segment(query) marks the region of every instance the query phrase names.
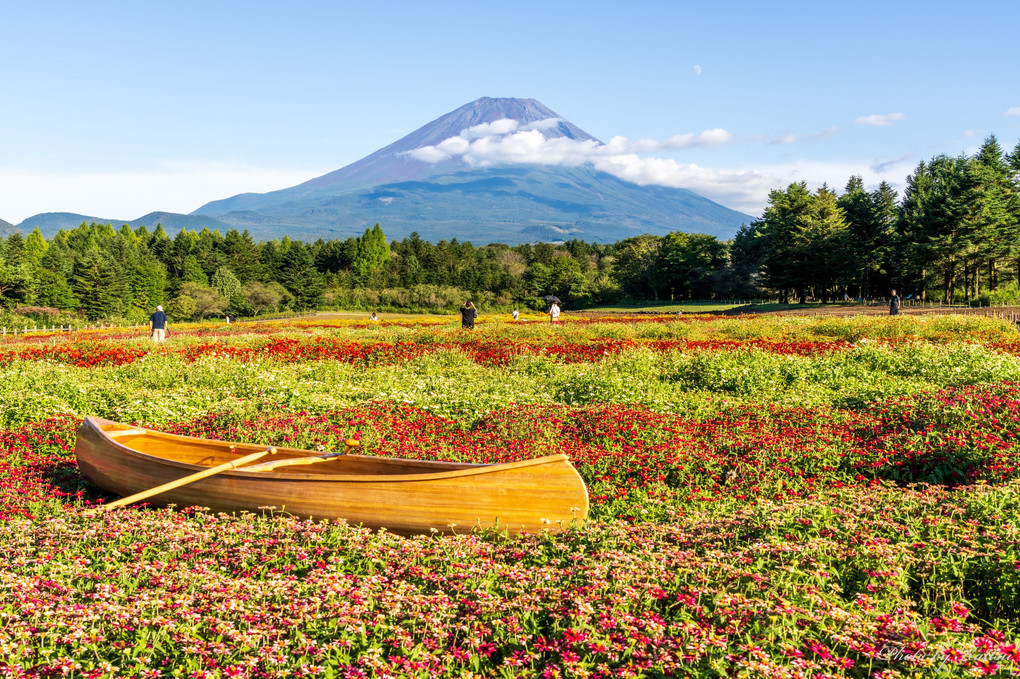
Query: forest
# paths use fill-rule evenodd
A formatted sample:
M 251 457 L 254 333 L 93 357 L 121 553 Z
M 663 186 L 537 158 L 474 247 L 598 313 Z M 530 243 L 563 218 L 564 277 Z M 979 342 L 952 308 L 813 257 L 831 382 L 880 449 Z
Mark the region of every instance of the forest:
M 16 232 L 0 242 L 0 324 L 8 317 L 50 322 L 142 322 L 156 305 L 165 305 L 171 318 L 198 320 L 230 314 L 243 317 L 316 309 L 450 311 L 471 299 L 483 312 L 540 307 L 542 295 L 557 295 L 569 310 L 622 302 L 730 299 L 766 299 L 801 302 L 885 298 L 894 287 L 904 296 L 935 302 L 1020 303 L 1020 142 L 1009 152 L 991 135 L 973 155 L 939 156 L 920 162 L 906 180 L 902 197 L 885 181 L 869 192 L 859 176 L 850 177 L 841 193 L 827 186 L 811 191 L 803 181 L 772 191 L 762 215 L 725 242 L 708 235 L 676 231 L 663 236 L 637 235 L 608 245 L 574 240 L 557 243 L 475 245 L 452 238 L 432 244 L 415 235 L 389 242 L 379 224 L 357 237 L 308 243 L 287 238 L 255 242 L 246 231 L 181 231 L 172 237 L 158 224 L 152 228 L 86 223 L 46 240 L 37 228 L 26 236 Z

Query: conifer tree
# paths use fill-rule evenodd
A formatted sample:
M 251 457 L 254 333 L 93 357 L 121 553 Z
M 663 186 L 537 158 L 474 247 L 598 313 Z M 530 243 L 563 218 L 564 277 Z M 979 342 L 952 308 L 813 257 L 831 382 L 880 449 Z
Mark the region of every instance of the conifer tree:
M 241 292 L 242 284 L 229 267 L 222 266 L 217 269 L 212 278 L 212 287 L 223 297 L 229 300 Z
M 390 251 L 387 245 L 385 236 L 378 222 L 373 228 L 367 229 L 359 241 L 357 253 L 353 265 L 354 274 L 360 282 L 365 283 L 390 260 Z
M 39 265 L 48 247 L 48 243 L 42 235 L 38 227 L 34 228 L 25 241 L 25 250 L 26 260 L 31 266 L 35 267 Z
M 988 268 L 987 284 L 992 287 L 995 283 L 996 263 L 1002 259 L 1014 259 L 1018 252 L 1016 214 L 1014 208 L 1016 190 L 1011 180 L 1011 169 L 1007 157 L 993 134 L 989 136 L 972 160 L 966 164 L 961 187 L 961 213 L 962 229 L 966 234 L 968 244 L 965 252 L 973 264 L 972 278 L 975 295 L 980 295 L 981 265 L 986 263 Z
M 35 303 L 41 306 L 50 307 L 65 311 L 73 311 L 77 309 L 79 304 L 68 281 L 62 274 L 41 267 L 36 269 L 35 282 Z
M 89 320 L 97 320 L 121 314 L 120 295 L 121 285 L 114 267 L 96 246 L 76 257 L 71 285 L 74 293 L 86 315 Z

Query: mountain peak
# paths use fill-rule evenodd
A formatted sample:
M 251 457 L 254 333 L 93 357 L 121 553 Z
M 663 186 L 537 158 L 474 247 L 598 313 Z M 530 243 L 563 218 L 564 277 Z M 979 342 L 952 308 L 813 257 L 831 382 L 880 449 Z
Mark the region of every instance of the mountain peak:
M 366 224 L 381 222 L 388 236 L 396 238 L 416 230 L 434 241 L 451 236 L 493 242 L 515 242 L 576 237 L 616 240 L 628 234 L 659 233 L 682 229 L 730 237 L 747 217 L 682 189 L 631 184 L 584 164 L 541 163 L 541 155 L 516 153 L 550 142 L 552 151 L 587 150 L 603 143 L 535 99 L 481 97 L 434 120 L 389 145 L 349 165 L 296 186 L 265 194 L 243 194 L 206 204 L 191 214 L 208 215 L 246 229 L 272 223 L 291 229 L 322 228 L 354 233 Z
M 294 187 L 300 191 L 316 191 L 339 185 L 373 184 L 418 179 L 435 173 L 454 169 L 459 163 L 430 163 L 406 155 L 424 147 L 435 146 L 448 139 L 468 134 L 475 128 L 504 121 L 511 121 L 519 128 L 539 129 L 546 138 L 563 137 L 575 140 L 601 142 L 591 135 L 567 121 L 539 101 L 531 99 L 482 97 L 434 120 L 395 142 L 352 164 Z
M 455 110 L 431 122 L 387 148 L 400 146 L 400 151 L 408 151 L 425 146 L 435 145 L 449 138 L 457 136 L 479 125 L 489 124 L 502 120 L 510 120 L 525 128 L 548 120 L 548 124 L 539 127 L 546 137 L 564 137 L 572 139 L 599 141 L 594 137 L 567 121 L 539 101 L 532 99 L 482 97 Z

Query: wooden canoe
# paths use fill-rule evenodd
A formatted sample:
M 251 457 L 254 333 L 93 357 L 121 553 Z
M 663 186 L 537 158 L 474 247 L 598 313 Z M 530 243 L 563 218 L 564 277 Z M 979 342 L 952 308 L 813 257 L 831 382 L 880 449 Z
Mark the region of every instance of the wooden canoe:
M 258 513 L 269 507 L 303 518 L 337 520 L 406 535 L 433 532 L 470 532 L 474 527 L 504 529 L 512 533 L 562 530 L 583 523 L 588 511 L 588 492 L 582 480 L 564 454 L 505 464 L 477 464 L 416 460 L 345 454 L 316 465 L 282 467 L 268 471 L 247 471 L 240 466 L 150 498 L 154 505 L 201 506 L 216 511 L 248 511 Z M 157 432 L 94 417 L 86 417 L 78 432 L 75 452 L 80 469 L 98 488 L 123 496 L 165 484 L 266 448 L 265 446 L 202 439 Z M 279 447 L 271 458 L 307 458 L 315 452 Z

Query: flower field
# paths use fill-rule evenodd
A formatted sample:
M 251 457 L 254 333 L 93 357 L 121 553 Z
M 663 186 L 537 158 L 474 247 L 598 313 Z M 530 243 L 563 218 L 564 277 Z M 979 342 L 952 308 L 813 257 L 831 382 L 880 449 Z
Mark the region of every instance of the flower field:
M 977 317 L 829 318 L 717 318 L 686 316 L 566 322 L 562 327 L 483 318 L 472 334 L 437 318 L 374 324 L 330 319 L 183 328 L 161 346 L 122 329 L 0 340 L 0 584 L 0 677 L 903 677 L 1008 676 L 1020 673 L 1020 501 L 1020 336 L 1011 324 Z M 406 538 L 347 525 L 294 519 L 281 507 L 228 516 L 199 508 L 132 508 L 90 517 L 84 510 L 108 498 L 82 478 L 73 456 L 75 430 L 87 414 L 202 437 L 334 451 L 356 435 L 365 454 L 498 463 L 564 451 L 586 481 L 592 505 L 588 521 L 559 532 L 508 536 L 458 527 L 458 535 Z

